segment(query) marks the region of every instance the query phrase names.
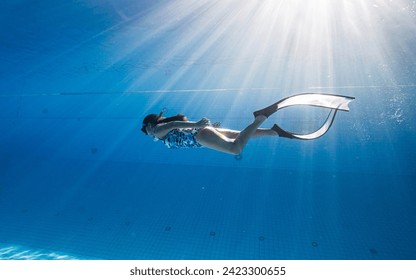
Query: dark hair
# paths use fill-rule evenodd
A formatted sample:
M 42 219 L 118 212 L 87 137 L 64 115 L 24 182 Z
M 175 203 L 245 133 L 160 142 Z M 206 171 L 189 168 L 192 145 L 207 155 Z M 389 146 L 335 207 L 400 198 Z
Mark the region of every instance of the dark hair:
M 143 120 L 143 122 L 141 130 L 143 132 L 147 135 L 146 127 L 149 123 L 153 125 L 161 124 L 162 123 L 166 123 L 174 121 L 187 121 L 187 117 L 181 114 L 178 114 L 174 116 L 168 117 L 162 117 L 162 113 L 164 112 L 162 112 L 158 115 L 154 114 L 150 114 L 146 116 Z

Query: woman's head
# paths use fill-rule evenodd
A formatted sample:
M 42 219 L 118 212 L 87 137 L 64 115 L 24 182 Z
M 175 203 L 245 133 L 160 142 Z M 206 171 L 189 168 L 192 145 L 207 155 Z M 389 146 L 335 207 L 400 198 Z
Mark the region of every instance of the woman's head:
M 186 116 L 179 114 L 176 115 L 171 117 L 162 117 L 163 113 L 163 111 L 158 115 L 154 114 L 150 114 L 146 116 L 143 120 L 141 131 L 147 135 L 148 135 L 147 128 L 150 124 L 153 127 L 159 124 L 163 123 L 167 123 L 173 121 L 185 121 L 187 120 Z
M 143 132 L 147 135 L 148 133 L 146 127 L 150 124 L 153 126 L 157 125 L 162 118 L 160 113 L 159 115 L 153 114 L 148 114 L 143 120 L 143 122 L 141 130 Z

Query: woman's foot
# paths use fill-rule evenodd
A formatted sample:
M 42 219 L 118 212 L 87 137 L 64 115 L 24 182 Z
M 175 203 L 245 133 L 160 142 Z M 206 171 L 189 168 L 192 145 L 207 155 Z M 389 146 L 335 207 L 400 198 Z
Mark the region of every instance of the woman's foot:
M 264 122 L 267 118 L 266 116 L 262 115 L 259 115 L 255 116 L 255 118 L 254 123 L 258 123 L 256 124 L 260 123 L 260 124 Z

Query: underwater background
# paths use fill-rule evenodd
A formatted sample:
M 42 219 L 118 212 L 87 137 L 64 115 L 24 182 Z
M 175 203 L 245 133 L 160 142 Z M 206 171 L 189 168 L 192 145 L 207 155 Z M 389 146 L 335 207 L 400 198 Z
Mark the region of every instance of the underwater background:
M 45 1 L 20 0 L 1 2 L 0 10 L 0 259 L 416 259 L 416 51 L 416 1 L 368 1 L 331 0 L 199 1 L 95 0 Z M 273 137 L 252 139 L 239 158 L 203 148 L 170 150 L 140 132 L 143 116 L 165 110 L 165 116 L 182 113 L 194 121 L 207 117 L 227 128 L 242 129 L 253 120 L 252 112 L 286 97 L 301 92 L 333 93 L 355 97 L 348 112 L 338 112 L 330 131 L 318 140 L 304 141 Z M 325 119 L 327 110 L 297 106 L 278 111 L 265 122 L 264 127 L 270 127 L 275 123 L 290 131 L 305 132 L 316 129 Z

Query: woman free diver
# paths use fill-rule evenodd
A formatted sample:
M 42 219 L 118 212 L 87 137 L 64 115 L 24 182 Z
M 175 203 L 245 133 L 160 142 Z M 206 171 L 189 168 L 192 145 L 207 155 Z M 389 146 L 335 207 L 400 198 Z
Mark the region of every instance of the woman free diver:
M 210 119 L 204 118 L 196 122 L 190 121 L 185 116 L 180 114 L 165 118 L 162 111 L 159 115 L 153 114 L 148 115 L 144 118 L 141 130 L 147 135 L 153 137 L 155 141 L 160 140 L 169 148 L 188 148 L 205 147 L 222 152 L 235 155 L 239 155 L 251 138 L 258 137 L 277 136 L 295 139 L 306 140 L 310 140 L 318 138 L 324 135 L 329 129 L 332 124 L 338 110 L 349 111 L 348 104 L 355 98 L 341 95 L 314 93 L 302 93 L 281 100 L 263 109 L 254 112 L 254 121 L 241 131 L 223 128 L 219 128 L 217 124 L 211 124 Z M 276 124 L 270 129 L 260 128 L 261 124 L 271 115 L 277 111 L 283 108 L 297 105 L 304 105 L 320 107 L 331 109 L 329 114 L 324 124 L 317 130 L 308 134 L 296 134 L 282 129 Z

